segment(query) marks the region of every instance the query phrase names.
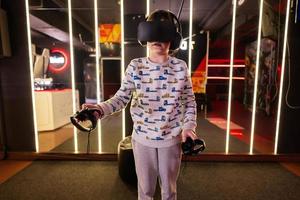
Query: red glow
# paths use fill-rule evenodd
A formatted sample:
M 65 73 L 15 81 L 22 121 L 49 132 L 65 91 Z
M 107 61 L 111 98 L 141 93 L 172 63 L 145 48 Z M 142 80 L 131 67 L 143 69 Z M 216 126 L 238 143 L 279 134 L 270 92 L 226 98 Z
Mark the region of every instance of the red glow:
M 230 59 L 209 59 L 208 62 L 209 66 L 211 64 L 228 64 L 230 63 Z M 241 59 L 234 59 L 233 63 L 236 65 L 239 64 L 245 64 L 245 60 Z
M 53 49 L 52 48 L 51 53 L 60 53 L 62 56 L 63 54 L 63 56 L 65 60 L 65 62 L 61 67 L 57 68 L 53 66 L 53 65 L 49 63 L 49 70 L 55 73 L 59 73 L 67 69 L 69 62 L 68 56 L 67 52 L 63 49 Z
M 235 136 L 243 136 L 242 130 L 231 130 L 230 133 L 230 135 Z

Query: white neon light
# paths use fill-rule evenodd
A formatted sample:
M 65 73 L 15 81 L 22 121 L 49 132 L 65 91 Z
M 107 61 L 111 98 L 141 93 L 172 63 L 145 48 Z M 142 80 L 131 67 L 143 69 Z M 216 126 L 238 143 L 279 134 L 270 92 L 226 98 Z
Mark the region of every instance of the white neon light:
M 188 42 L 186 40 L 182 40 L 182 41 L 180 45 L 180 49 L 183 50 L 188 50 Z M 191 45 L 192 43 L 191 48 L 193 51 L 194 47 L 193 47 L 195 43 L 195 41 L 192 41 Z
M 294 23 L 297 23 L 298 19 L 299 21 L 298 16 L 298 0 L 296 0 L 296 5 L 295 18 Z
M 35 150 L 38 154 L 39 150 L 39 144 L 38 135 L 37 122 L 36 109 L 35 94 L 34 87 L 33 64 L 32 49 L 31 44 L 32 46 L 31 37 L 30 21 L 29 14 L 29 4 L 28 0 L 25 1 L 26 15 L 27 34 L 28 49 L 29 59 L 30 76 L 31 82 L 31 90 L 32 106 L 33 118 L 34 132 L 35 146 Z
M 120 0 L 121 10 L 121 81 L 123 80 L 125 68 L 125 63 L 124 42 L 124 0 Z M 125 111 L 123 108 L 122 113 L 122 138 L 124 139 L 126 135 L 126 129 L 125 124 L 126 126 L 125 117 Z
M 77 109 L 76 106 L 76 97 L 75 80 L 75 76 L 74 61 L 74 57 L 73 40 L 73 36 L 72 17 L 72 12 L 71 7 L 72 9 L 71 0 L 68 0 L 68 15 L 69 29 L 70 51 L 70 56 L 71 74 L 72 93 L 72 103 L 73 113 L 75 113 Z M 74 149 L 75 153 L 78 153 L 78 141 L 77 134 L 77 130 L 74 126 L 73 130 L 74 136 Z
M 94 0 L 94 25 L 95 43 L 95 48 L 96 52 L 95 56 L 96 62 L 96 90 L 97 100 L 97 104 L 99 104 L 101 100 L 100 93 L 101 89 L 100 88 L 100 79 L 99 60 L 100 56 L 99 51 L 99 34 L 98 29 L 99 31 L 98 22 L 98 0 Z M 98 127 L 97 131 L 98 135 L 98 152 L 101 153 L 102 153 L 102 142 L 101 138 L 102 132 L 101 120 L 98 120 Z
M 146 16 L 149 16 L 150 12 L 150 4 L 149 0 L 147 0 L 146 3 Z M 148 44 L 146 48 L 146 54 L 148 58 L 149 56 L 149 49 Z
M 249 153 L 252 154 L 253 154 L 254 133 L 255 127 L 256 109 L 257 96 L 258 80 L 260 60 L 260 56 L 261 40 L 261 34 L 262 22 L 263 2 L 265 1 L 261 0 L 260 0 L 260 4 L 259 19 L 258 33 L 257 40 L 257 48 L 255 73 L 254 92 L 252 110 L 252 119 L 251 123 L 250 142 L 250 149 Z
M 190 6 L 189 10 L 190 8 L 189 19 L 189 46 L 188 61 L 188 65 L 189 75 L 191 75 L 192 67 L 192 34 L 193 26 L 192 28 L 193 18 L 193 0 L 190 0 Z
M 287 1 L 286 14 L 285 26 L 284 37 L 283 49 L 282 60 L 282 65 L 280 81 L 280 85 L 278 106 L 277 113 L 276 128 L 275 141 L 274 150 L 274 154 L 277 154 L 278 148 L 278 142 L 280 123 L 281 113 L 282 99 L 283 87 L 284 79 L 285 67 L 286 49 L 287 44 L 288 28 L 290 10 L 290 0 Z
M 226 146 L 225 153 L 228 154 L 229 150 L 229 144 L 230 130 L 231 112 L 231 107 L 232 91 L 232 87 L 233 67 L 234 51 L 235 35 L 235 31 L 236 13 L 236 0 L 233 0 L 233 7 L 232 26 L 231 45 L 230 64 L 229 88 L 228 99 L 228 105 L 227 120 L 226 139 Z

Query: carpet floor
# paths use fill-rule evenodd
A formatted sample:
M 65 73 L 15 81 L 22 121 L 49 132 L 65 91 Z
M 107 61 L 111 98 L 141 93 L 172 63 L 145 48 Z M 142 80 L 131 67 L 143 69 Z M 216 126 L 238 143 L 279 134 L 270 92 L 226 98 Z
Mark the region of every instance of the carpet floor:
M 123 182 L 118 175 L 118 164 L 114 161 L 110 162 L 96 161 L 35 161 L 31 165 L 0 185 L 0 200 L 61 200 L 66 199 L 77 200 L 130 200 L 137 199 L 137 193 L 136 188 Z M 178 181 L 178 200 L 196 200 L 200 199 L 209 200 L 300 200 L 300 178 L 288 171 L 277 163 L 240 163 L 236 162 L 232 163 L 226 162 L 187 162 L 182 164 L 181 172 Z M 155 196 L 156 200 L 160 199 L 160 192 L 158 186 Z

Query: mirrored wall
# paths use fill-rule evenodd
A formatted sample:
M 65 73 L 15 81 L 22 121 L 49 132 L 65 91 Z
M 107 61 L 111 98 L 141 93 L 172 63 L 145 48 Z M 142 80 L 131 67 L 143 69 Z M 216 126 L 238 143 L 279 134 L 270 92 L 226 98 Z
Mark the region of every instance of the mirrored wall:
M 95 104 L 110 99 L 119 88 L 124 71 L 131 59 L 146 56 L 146 48 L 139 45 L 136 32 L 138 23 L 145 19 L 146 14 L 158 9 L 170 10 L 180 18 L 183 40 L 176 56 L 186 62 L 189 68 L 197 103 L 198 119 L 197 134 L 206 141 L 207 148 L 204 153 L 271 154 L 275 153 L 279 131 L 277 122 L 280 94 L 280 81 L 284 44 L 287 0 L 247 0 L 243 1 L 221 0 L 185 0 L 180 12 L 181 0 L 170 1 L 158 0 L 153 1 L 123 0 L 118 1 L 90 0 L 50 0 L 38 1 L 28 0 L 29 19 L 32 62 L 33 105 L 35 110 L 37 147 L 37 152 L 72 153 L 117 153 L 118 143 L 126 136 L 131 135 L 132 125 L 128 108 L 99 121 L 96 129 L 89 134 L 76 130 L 70 122 L 70 117 L 85 103 Z

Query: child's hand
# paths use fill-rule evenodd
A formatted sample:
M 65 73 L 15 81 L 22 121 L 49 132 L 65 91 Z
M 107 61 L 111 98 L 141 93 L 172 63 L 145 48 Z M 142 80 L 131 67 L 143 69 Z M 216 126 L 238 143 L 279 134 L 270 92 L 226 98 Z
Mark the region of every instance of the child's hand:
M 185 142 L 188 137 L 189 137 L 193 140 L 198 139 L 198 137 L 193 130 L 189 129 L 186 129 L 182 131 L 182 142 Z
M 95 104 L 82 104 L 82 109 L 94 109 L 100 111 L 98 112 L 95 111 L 93 114 L 96 118 L 97 120 L 102 118 L 104 114 L 104 111 L 103 110 L 99 105 Z

